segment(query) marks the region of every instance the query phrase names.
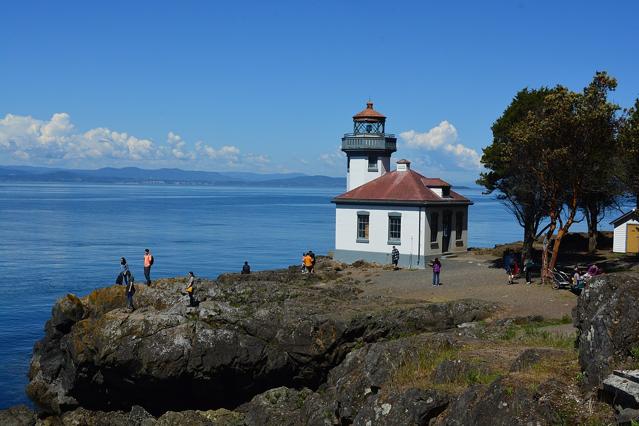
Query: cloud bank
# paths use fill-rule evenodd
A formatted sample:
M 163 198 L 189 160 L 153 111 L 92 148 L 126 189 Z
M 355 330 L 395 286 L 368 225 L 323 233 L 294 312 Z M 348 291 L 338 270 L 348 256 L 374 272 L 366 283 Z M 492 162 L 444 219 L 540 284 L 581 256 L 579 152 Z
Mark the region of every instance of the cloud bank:
M 421 133 L 411 130 L 400 133 L 400 136 L 405 142 L 408 147 L 419 149 L 424 149 L 430 151 L 439 151 L 453 156 L 458 167 L 474 170 L 481 168 L 480 156 L 477 151 L 458 142 L 458 133 L 454 125 L 445 120 L 426 132 Z
M 216 167 L 263 166 L 271 161 L 267 155 L 251 153 L 242 154 L 238 147 L 231 145 L 214 146 L 198 140 L 194 145 L 190 145 L 178 134 L 172 131 L 167 134 L 166 143 L 157 143 L 150 139 L 142 138 L 100 127 L 81 132 L 75 128 L 68 113 L 54 113 L 48 121 L 26 116 L 8 114 L 0 120 L 0 158 L 6 162 L 14 162 L 49 165 L 90 166 L 94 167 L 127 165 L 144 161 L 147 165 L 160 166 L 184 163 L 199 165 L 210 165 Z

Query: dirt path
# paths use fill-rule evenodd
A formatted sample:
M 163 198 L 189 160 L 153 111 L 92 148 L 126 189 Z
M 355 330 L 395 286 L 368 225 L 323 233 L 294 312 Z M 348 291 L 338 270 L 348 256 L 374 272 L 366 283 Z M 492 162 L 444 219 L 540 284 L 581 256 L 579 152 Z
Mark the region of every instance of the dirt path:
M 366 293 L 388 295 L 401 298 L 434 301 L 445 301 L 466 298 L 475 298 L 499 303 L 502 309 L 497 316 L 504 317 L 512 317 L 534 315 L 540 315 L 550 319 L 559 319 L 566 315 L 570 316 L 572 308 L 576 305 L 576 296 L 565 290 L 554 290 L 548 286 L 541 286 L 536 284 L 526 285 L 522 277 L 513 285 L 506 285 L 507 277 L 504 270 L 492 267 L 491 257 L 466 254 L 457 257 L 442 260 L 441 287 L 432 287 L 432 271 L 428 270 L 400 270 L 396 271 L 373 269 L 356 271 L 353 276 L 368 281 L 370 285 L 364 287 Z

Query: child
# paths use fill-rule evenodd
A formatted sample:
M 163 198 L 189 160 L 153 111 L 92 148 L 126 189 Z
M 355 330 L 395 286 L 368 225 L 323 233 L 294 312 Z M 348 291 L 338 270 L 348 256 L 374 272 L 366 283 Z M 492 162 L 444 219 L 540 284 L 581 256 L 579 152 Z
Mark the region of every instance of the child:
M 439 278 L 441 269 L 441 263 L 438 258 L 435 258 L 431 265 L 433 271 L 432 284 L 434 286 L 439 286 L 440 282 Z

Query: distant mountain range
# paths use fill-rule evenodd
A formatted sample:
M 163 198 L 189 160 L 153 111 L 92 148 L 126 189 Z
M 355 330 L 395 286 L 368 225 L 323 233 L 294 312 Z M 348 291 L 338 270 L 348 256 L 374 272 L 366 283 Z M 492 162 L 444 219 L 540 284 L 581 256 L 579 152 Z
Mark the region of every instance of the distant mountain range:
M 324 176 L 312 176 L 299 173 L 279 173 L 264 174 L 245 172 L 217 172 L 191 171 L 174 168 L 168 168 L 148 170 L 135 167 L 117 168 L 108 167 L 95 170 L 86 170 L 23 166 L 0 166 L 0 182 L 61 182 L 94 183 L 157 184 L 178 184 L 201 185 L 236 186 L 298 187 L 345 187 L 346 183 L 345 178 L 340 178 Z

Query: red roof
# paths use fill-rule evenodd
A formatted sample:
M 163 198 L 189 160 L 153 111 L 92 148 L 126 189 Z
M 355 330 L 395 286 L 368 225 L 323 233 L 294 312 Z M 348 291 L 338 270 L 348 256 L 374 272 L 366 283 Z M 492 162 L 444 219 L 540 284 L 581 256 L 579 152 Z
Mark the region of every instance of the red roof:
M 360 112 L 354 115 L 353 118 L 355 120 L 373 119 L 376 121 L 385 120 L 386 117 L 373 109 L 373 102 L 369 101 L 366 108 Z
M 440 197 L 428 186 L 433 187 L 451 186 L 440 178 L 427 178 L 416 172 L 411 170 L 404 171 L 394 171 L 386 174 L 367 183 L 334 198 L 334 202 L 364 201 L 385 202 L 390 202 L 395 201 L 403 203 L 409 202 L 419 204 L 426 202 L 441 202 L 445 203 L 449 202 L 473 204 L 470 200 L 451 190 L 449 197 Z

